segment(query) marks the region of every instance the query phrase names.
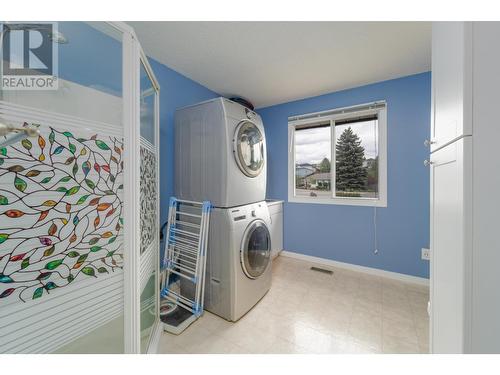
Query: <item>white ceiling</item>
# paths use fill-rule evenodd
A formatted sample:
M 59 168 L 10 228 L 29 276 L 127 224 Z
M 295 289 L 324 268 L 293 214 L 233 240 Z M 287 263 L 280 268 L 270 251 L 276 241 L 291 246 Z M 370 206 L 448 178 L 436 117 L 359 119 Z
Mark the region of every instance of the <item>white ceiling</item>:
M 146 53 L 162 63 L 224 96 L 235 95 L 247 98 L 258 108 L 421 72 L 430 70 L 431 54 L 431 24 L 427 22 L 128 22 L 133 26 Z

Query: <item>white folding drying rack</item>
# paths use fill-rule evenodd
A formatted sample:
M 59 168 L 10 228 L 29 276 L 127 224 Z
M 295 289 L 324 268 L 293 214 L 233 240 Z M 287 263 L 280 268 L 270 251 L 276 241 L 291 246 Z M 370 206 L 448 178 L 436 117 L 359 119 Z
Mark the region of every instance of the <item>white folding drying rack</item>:
M 182 310 L 172 314 L 163 319 L 164 329 L 172 333 L 179 334 L 200 316 L 203 312 L 203 305 L 205 282 L 206 257 L 211 206 L 210 201 L 198 202 L 177 199 L 171 196 L 169 207 L 168 222 L 163 265 L 161 298 L 176 305 L 177 310 Z M 180 283 L 189 284 L 183 288 L 179 287 Z

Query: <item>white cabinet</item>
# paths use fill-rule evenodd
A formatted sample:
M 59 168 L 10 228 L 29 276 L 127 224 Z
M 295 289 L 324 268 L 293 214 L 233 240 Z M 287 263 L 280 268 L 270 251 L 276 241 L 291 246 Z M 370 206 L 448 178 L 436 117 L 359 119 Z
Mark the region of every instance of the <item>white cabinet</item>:
M 435 353 L 463 353 L 464 347 L 465 319 L 464 315 L 465 281 L 464 266 L 466 250 L 469 239 L 466 228 L 466 217 L 469 213 L 465 201 L 470 200 L 467 196 L 470 192 L 470 166 L 466 165 L 471 155 L 471 137 L 466 137 L 437 151 L 431 155 L 431 294 L 431 350 Z
M 431 151 L 436 150 L 464 135 L 472 135 L 472 122 L 470 121 L 471 103 L 470 87 L 472 78 L 471 71 L 471 24 L 462 22 L 434 22 L 432 30 L 432 94 Z
M 433 122 L 432 131 L 437 142 L 430 157 L 431 187 L 431 268 L 430 345 L 432 353 L 500 353 L 500 300 L 496 291 L 500 281 L 500 243 L 499 228 L 500 198 L 498 192 L 500 184 L 500 164 L 497 152 L 500 133 L 498 104 L 500 100 L 500 48 L 497 43 L 500 38 L 500 22 L 475 22 L 471 23 L 439 23 L 433 27 Z
M 274 259 L 283 249 L 283 201 L 269 200 L 267 202 L 271 219 L 271 229 L 270 227 L 271 235 L 271 255 Z

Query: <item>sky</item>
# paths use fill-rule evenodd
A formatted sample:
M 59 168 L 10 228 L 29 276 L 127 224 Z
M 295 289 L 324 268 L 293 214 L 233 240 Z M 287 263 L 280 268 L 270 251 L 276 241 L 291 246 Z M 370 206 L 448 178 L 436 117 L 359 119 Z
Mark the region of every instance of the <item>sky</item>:
M 300 130 L 296 131 L 295 136 L 296 164 L 306 163 L 315 164 L 320 163 L 323 158 L 327 158 L 331 161 L 330 138 L 330 127 L 325 127 L 321 128 L 316 128 Z M 362 142 L 361 145 L 365 148 L 365 158 L 373 158 L 377 155 L 376 142 L 376 137 L 378 137 L 376 130 L 377 120 L 372 120 L 346 125 L 340 125 L 336 127 L 336 139 L 338 140 L 342 132 L 350 126 L 353 130 L 360 138 Z

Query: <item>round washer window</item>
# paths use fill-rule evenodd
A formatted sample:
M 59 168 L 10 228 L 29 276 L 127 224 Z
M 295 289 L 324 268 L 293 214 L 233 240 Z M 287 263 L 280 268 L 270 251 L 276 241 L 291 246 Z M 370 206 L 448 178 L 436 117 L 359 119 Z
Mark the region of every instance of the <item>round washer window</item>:
M 263 274 L 267 268 L 270 261 L 271 244 L 269 231 L 265 223 L 261 220 L 256 220 L 250 224 L 244 236 L 241 251 L 241 262 L 244 273 L 249 277 L 253 279 L 257 278 Z
M 255 177 L 259 175 L 264 165 L 264 139 L 262 134 L 256 125 L 252 122 L 244 119 L 236 128 L 234 143 L 234 148 L 236 161 L 241 171 L 249 177 Z

